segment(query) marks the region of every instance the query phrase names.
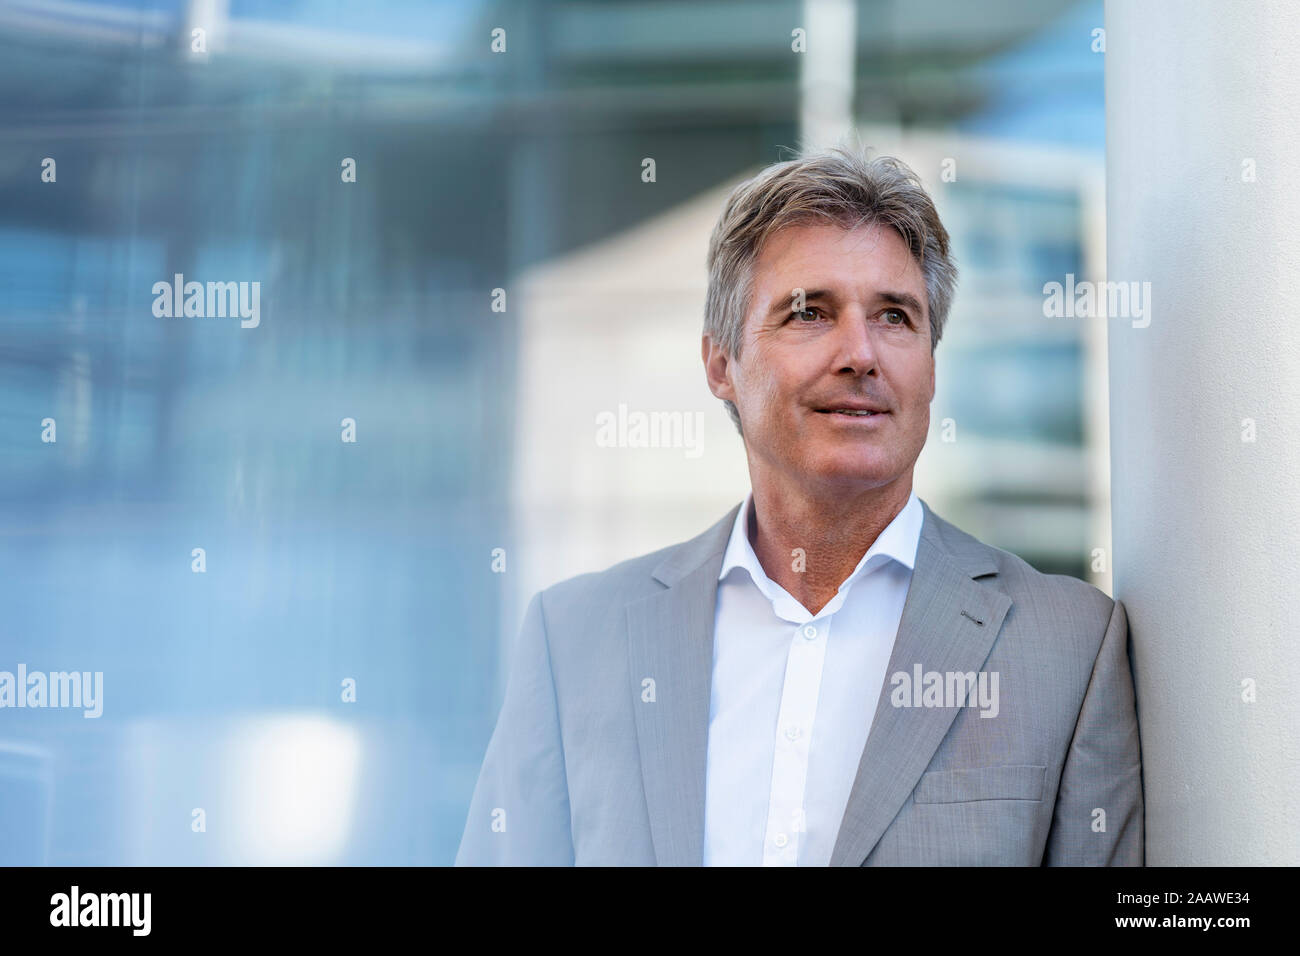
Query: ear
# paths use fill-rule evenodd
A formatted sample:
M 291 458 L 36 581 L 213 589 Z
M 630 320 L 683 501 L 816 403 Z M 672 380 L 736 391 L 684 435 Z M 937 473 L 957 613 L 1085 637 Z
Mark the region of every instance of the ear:
M 705 367 L 707 383 L 713 395 L 720 399 L 735 401 L 735 392 L 731 380 L 731 362 L 721 347 L 707 333 L 702 336 L 702 357 Z

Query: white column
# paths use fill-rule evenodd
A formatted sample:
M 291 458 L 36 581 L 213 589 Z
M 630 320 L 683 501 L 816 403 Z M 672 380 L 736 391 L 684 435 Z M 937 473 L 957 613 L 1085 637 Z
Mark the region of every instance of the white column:
M 1290 0 L 1124 0 L 1106 4 L 1108 281 L 1150 282 L 1149 326 L 1123 316 L 1106 318 L 1109 334 L 1111 445 L 1115 595 L 1126 604 L 1133 638 L 1145 781 L 1148 865 L 1300 864 L 1300 420 L 1300 55 L 1300 5 Z
M 856 59 L 856 9 L 853 0 L 804 0 L 801 26 L 805 32 L 806 50 L 800 54 L 800 143 L 805 152 L 837 144 L 852 131 Z

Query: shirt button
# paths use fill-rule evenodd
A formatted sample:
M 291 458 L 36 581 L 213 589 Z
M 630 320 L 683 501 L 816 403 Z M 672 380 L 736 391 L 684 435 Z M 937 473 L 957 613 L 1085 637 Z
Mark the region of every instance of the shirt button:
M 808 640 L 815 640 L 817 636 L 817 629 L 811 625 L 806 625 L 803 629 L 803 636 Z
M 792 741 L 796 740 L 800 735 L 800 729 L 796 726 L 787 726 L 786 733 L 787 738 Z
M 786 846 L 788 842 L 788 839 L 787 835 L 783 833 L 778 833 L 774 839 L 774 843 L 777 847 L 782 848 Z

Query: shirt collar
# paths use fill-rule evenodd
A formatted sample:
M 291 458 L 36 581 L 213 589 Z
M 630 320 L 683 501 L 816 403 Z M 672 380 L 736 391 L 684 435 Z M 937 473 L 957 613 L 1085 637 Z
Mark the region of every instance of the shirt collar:
M 893 559 L 912 571 L 914 567 L 924 516 L 919 500 L 913 490 L 902 509 L 872 544 L 853 571 L 839 587 L 839 593 L 845 592 L 858 577 L 875 569 Z M 784 590 L 769 578 L 758 561 L 748 536 L 748 518 L 753 499 L 752 490 L 746 496 L 736 517 L 725 552 L 719 575 L 719 582 L 734 568 L 741 567 L 748 571 L 753 581 L 768 598 L 775 603 Z

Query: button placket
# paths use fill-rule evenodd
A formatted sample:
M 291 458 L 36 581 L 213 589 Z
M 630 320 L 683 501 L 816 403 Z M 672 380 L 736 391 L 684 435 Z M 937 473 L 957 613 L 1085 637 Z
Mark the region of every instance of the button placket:
M 778 715 L 764 849 L 764 865 L 788 866 L 797 864 L 801 836 L 806 830 L 804 799 L 807 779 L 810 738 L 816 712 L 826 651 L 827 621 L 798 625 L 791 637 Z

